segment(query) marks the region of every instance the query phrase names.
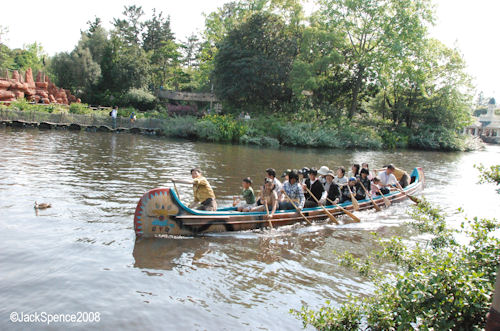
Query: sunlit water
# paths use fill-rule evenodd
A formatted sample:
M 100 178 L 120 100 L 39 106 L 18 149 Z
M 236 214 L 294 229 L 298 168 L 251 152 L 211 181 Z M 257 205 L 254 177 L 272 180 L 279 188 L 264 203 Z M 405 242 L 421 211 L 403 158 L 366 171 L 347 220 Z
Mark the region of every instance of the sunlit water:
M 213 185 L 220 205 L 229 205 L 233 195 L 238 194 L 242 177 L 249 176 L 261 182 L 266 168 L 274 167 L 281 173 L 284 169 L 326 165 L 331 168 L 367 161 L 373 168 L 390 162 L 407 169 L 422 165 L 426 174 L 427 186 L 423 194 L 446 211 L 452 221 L 460 222 L 464 218 L 457 210 L 460 206 L 469 215 L 496 217 L 499 211 L 500 199 L 493 184 L 477 185 L 478 173 L 472 166 L 481 162 L 488 165 L 500 162 L 500 146 L 490 146 L 484 151 L 469 153 L 446 153 L 411 151 L 342 151 L 295 149 L 263 149 L 241 146 L 198 143 L 124 134 L 0 129 L 0 329 L 46 327 L 39 324 L 14 324 L 9 321 L 10 312 L 72 313 L 84 311 L 101 313 L 100 322 L 73 326 L 104 329 L 166 329 L 217 330 L 262 329 L 280 330 L 299 329 L 303 324 L 288 312 L 305 304 L 317 309 L 327 300 L 338 304 L 349 294 L 370 294 L 371 286 L 354 273 L 340 266 L 334 252 L 348 251 L 360 257 L 377 248 L 371 232 L 387 237 L 395 234 L 413 238 L 405 223 L 410 202 L 395 205 L 378 213 L 371 211 L 359 212 L 362 223 L 338 226 L 323 224 L 310 227 L 292 226 L 270 231 L 224 233 L 200 237 L 136 240 L 133 230 L 133 215 L 136 204 L 144 192 L 154 187 L 170 185 L 167 178 L 189 178 L 189 169 L 199 165 Z M 34 213 L 34 201 L 52 203 L 53 208 Z M 181 197 L 186 203 L 192 195 L 190 186 L 178 186 Z M 50 328 L 68 328 L 66 324 L 52 324 Z

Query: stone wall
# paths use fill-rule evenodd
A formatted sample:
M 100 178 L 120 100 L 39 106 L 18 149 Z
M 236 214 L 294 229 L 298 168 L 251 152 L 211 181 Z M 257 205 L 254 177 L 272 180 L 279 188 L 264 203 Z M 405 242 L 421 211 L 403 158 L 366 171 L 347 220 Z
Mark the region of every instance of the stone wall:
M 37 103 L 41 103 L 48 104 L 53 103 L 64 104 L 68 104 L 76 102 L 81 102 L 81 100 L 72 95 L 70 91 L 58 87 L 53 84 L 47 76 L 40 72 L 38 74 L 35 82 L 33 78 L 33 74 L 31 68 L 28 68 L 24 76 L 20 75 L 18 71 L 12 71 L 11 78 L 8 78 L 9 74 L 7 73 L 4 78 L 0 78 L 0 101 L 9 102 L 15 101 L 16 99 L 25 98 L 29 101 L 33 101 Z

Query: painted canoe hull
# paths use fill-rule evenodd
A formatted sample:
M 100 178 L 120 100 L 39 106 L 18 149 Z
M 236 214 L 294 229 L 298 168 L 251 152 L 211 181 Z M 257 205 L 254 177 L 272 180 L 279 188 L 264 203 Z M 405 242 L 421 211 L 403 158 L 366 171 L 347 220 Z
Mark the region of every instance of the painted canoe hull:
M 156 188 L 147 192 L 142 196 L 137 205 L 134 218 L 134 228 L 137 237 L 150 237 L 160 235 L 193 235 L 206 233 L 249 230 L 263 228 L 269 225 L 265 212 L 238 212 L 231 208 L 225 208 L 214 211 L 202 211 L 190 209 L 181 202 L 172 188 Z M 305 222 L 301 215 L 294 210 L 281 210 L 276 212 L 271 221 L 274 227 L 294 224 L 300 222 Z M 415 168 L 411 175 L 413 183 L 404 189 L 405 193 L 412 195 L 424 190 L 425 178 L 422 168 Z M 311 221 L 323 221 L 329 217 L 321 207 L 303 209 L 303 214 Z M 395 191 L 385 196 L 393 203 L 408 199 L 402 192 Z M 369 200 L 358 200 L 360 210 L 374 209 L 373 203 Z M 344 214 L 342 210 L 333 206 L 327 206 L 328 211 L 336 216 Z M 344 209 L 353 211 L 353 204 L 349 201 L 341 204 Z M 377 205 L 384 207 L 383 197 L 379 196 L 373 199 Z

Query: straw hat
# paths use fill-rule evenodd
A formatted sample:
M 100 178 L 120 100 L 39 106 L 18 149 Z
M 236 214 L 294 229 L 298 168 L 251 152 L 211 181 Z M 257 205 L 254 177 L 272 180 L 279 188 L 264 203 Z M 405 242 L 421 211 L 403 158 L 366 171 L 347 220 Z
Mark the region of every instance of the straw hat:
M 325 166 L 321 166 L 319 170 L 318 169 L 318 174 L 323 175 L 321 176 L 325 176 L 330 170 L 329 168 Z
M 327 177 L 325 176 L 330 176 L 334 178 L 335 176 L 334 172 L 331 170 L 330 170 L 323 176 Z

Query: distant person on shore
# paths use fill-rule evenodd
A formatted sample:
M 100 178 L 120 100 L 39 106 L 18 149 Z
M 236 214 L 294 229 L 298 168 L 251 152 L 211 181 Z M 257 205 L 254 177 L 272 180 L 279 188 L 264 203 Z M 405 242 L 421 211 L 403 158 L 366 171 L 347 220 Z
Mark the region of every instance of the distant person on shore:
M 237 211 L 250 211 L 255 205 L 256 200 L 252 186 L 252 181 L 248 176 L 242 180 L 242 191 L 241 198 L 237 197 L 233 197 L 233 207 L 237 207 Z
M 117 116 L 118 108 L 117 106 L 114 106 L 111 112 L 112 122 L 112 128 L 115 129 L 116 129 Z
M 189 206 L 189 208 L 195 208 L 199 210 L 212 211 L 217 211 L 217 205 L 215 195 L 209 183 L 206 178 L 202 176 L 202 172 L 199 168 L 191 169 L 191 175 L 193 179 L 192 181 L 186 180 L 172 180 L 173 182 L 177 182 L 187 184 L 193 184 L 193 192 L 194 200 Z
M 132 112 L 130 116 L 130 120 L 131 124 L 135 123 L 136 119 L 136 117 L 135 112 Z

